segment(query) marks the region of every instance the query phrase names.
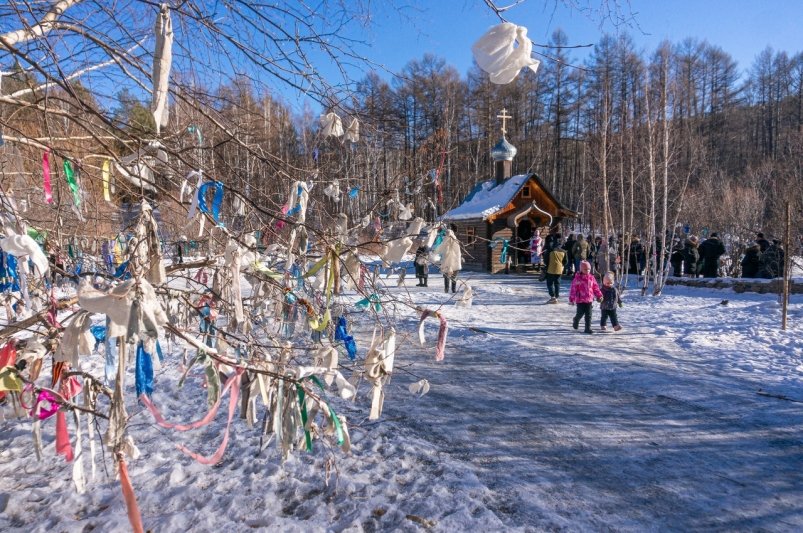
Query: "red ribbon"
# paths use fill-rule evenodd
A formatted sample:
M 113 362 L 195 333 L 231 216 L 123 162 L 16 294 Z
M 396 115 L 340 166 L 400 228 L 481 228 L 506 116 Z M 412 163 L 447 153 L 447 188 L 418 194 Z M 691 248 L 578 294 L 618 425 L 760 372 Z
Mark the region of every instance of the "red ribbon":
M 0 368 L 8 366 L 13 366 L 16 362 L 17 353 L 16 348 L 16 340 L 13 339 L 6 343 L 0 351 Z M 0 399 L 2 399 L 6 396 L 6 392 L 0 392 Z
M 64 455 L 67 462 L 71 462 L 73 459 L 73 453 L 67 429 L 65 412 L 63 410 L 59 410 L 57 414 L 56 423 L 56 450 L 58 455 Z
M 126 462 L 121 456 L 118 462 L 121 486 L 124 499 L 127 509 L 128 518 L 134 533 L 144 533 L 141 515 L 128 473 Z
M 42 161 L 43 173 L 43 183 L 46 203 L 53 203 L 52 189 L 51 186 L 51 178 L 49 156 L 49 149 L 43 153 Z

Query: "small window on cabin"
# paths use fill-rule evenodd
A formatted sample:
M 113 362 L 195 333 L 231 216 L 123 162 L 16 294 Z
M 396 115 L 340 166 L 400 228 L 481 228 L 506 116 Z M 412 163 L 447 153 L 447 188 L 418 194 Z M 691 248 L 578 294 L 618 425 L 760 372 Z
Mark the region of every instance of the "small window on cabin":
M 530 186 L 524 186 L 522 190 L 522 198 L 531 198 L 531 191 Z
M 475 236 L 475 227 L 471 226 L 467 227 L 466 228 L 466 237 L 472 240 Z

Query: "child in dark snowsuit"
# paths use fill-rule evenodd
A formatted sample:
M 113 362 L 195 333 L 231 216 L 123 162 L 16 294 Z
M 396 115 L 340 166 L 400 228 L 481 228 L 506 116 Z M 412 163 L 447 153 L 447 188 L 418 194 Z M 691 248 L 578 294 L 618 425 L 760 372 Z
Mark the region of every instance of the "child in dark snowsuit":
M 415 258 L 415 272 L 419 282 L 416 286 L 427 287 L 428 273 L 428 258 L 429 250 L 426 245 L 420 245 L 416 251 Z
M 606 331 L 606 323 L 609 316 L 614 330 L 618 332 L 621 328 L 618 321 L 617 314 L 617 306 L 621 307 L 622 303 L 618 291 L 614 286 L 614 274 L 608 271 L 603 280 L 603 285 L 601 289 L 602 296 L 601 309 L 601 316 L 600 331 Z
M 602 301 L 602 294 L 595 278 L 591 273 L 591 264 L 587 261 L 580 261 L 580 271 L 576 273 L 570 288 L 569 299 L 569 304 L 577 304 L 577 312 L 573 320 L 573 328 L 578 330 L 580 318 L 585 317 L 585 328 L 584 333 L 594 333 L 591 329 L 591 315 L 592 303 L 595 298 L 600 302 Z

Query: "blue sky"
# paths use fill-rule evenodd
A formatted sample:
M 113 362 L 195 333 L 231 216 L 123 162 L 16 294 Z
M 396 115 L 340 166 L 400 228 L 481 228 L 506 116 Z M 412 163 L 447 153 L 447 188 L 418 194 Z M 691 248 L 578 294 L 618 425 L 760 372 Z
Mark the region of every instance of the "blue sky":
M 625 5 L 626 15 L 634 14 L 634 23 L 617 27 L 608 21 L 601 22 L 597 14 L 588 15 L 566 7 L 567 3 L 598 7 L 601 0 L 528 0 L 504 13 L 507 19 L 528 28 L 530 36 L 535 43 L 547 43 L 553 31 L 560 28 L 567 34 L 571 45 L 596 44 L 603 33 L 628 32 L 638 46 L 651 51 L 665 38 L 677 44 L 687 37 L 695 37 L 721 47 L 735 58 L 743 72 L 749 69 L 758 53 L 768 46 L 792 54 L 803 51 L 803 0 L 612 0 L 608 2 Z M 360 51 L 392 72 L 399 71 L 409 61 L 430 52 L 442 57 L 464 75 L 472 63 L 470 45 L 498 20 L 481 0 L 409 0 L 404 8 L 392 8 L 380 1 L 372 3 L 373 27 L 360 37 L 371 45 Z M 579 63 L 590 48 L 570 51 Z M 515 0 L 499 0 L 498 5 L 512 4 Z

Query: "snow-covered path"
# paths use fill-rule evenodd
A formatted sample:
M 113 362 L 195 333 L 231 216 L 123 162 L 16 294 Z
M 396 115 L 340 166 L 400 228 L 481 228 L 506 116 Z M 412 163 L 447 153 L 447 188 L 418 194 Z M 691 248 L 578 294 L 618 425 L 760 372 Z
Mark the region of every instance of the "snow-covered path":
M 544 287 L 531 276 L 464 275 L 475 289 L 474 307 L 456 309 L 435 275 L 428 290 L 409 285 L 390 292 L 409 292 L 418 305 L 442 309 L 451 323 L 445 362 L 433 362 L 435 321 L 427 325 L 428 346 L 421 348 L 415 339 L 416 316 L 402 310 L 396 367 L 380 422 L 367 422 L 370 389 L 362 384 L 357 404 L 337 403 L 350 422 L 353 450 L 350 456 L 318 445 L 312 454 L 298 452 L 282 465 L 273 447 L 257 457 L 258 431 L 236 419 L 223 463 L 215 467 L 201 466 L 174 448 L 176 442 L 207 454 L 217 447 L 226 421 L 223 415 L 202 431 L 177 434 L 156 427 L 148 412 L 132 407 L 132 432 L 144 455 L 129 466 L 145 526 L 154 531 L 436 531 L 737 530 L 796 531 L 803 530 L 803 404 L 780 397 L 803 401 L 803 299 L 797 295 L 791 305 L 790 332 L 779 332 L 779 308 L 773 296 L 673 287 L 660 299 L 626 293 L 621 332 L 585 335 L 570 328 L 574 308 L 564 302 L 547 306 Z M 52 427 L 44 427 L 45 457 L 41 463 L 32 459 L 29 423 L 0 422 L 0 508 L 0 531 L 125 531 L 129 529 L 118 482 L 101 476 L 84 495 L 75 494 L 70 479 L 70 466 L 54 455 Z M 168 417 L 184 421 L 197 417 L 205 404 L 201 369 L 191 374 L 185 389 L 177 390 L 182 349 L 174 345 L 157 380 L 154 397 Z M 432 391 L 421 398 L 410 395 L 406 386 L 422 378 L 430 380 Z M 372 332 L 356 331 L 361 355 Z M 134 406 L 133 390 L 127 391 L 129 405 Z
M 385 414 L 412 428 L 472 472 L 493 493 L 487 504 L 506 526 L 582 529 L 800 529 L 803 525 L 803 404 L 757 395 L 764 376 L 735 371 L 732 361 L 742 361 L 741 367 L 760 366 L 760 346 L 744 342 L 740 352 L 721 357 L 687 348 L 695 336 L 715 336 L 707 350 L 735 350 L 718 317 L 722 307 L 740 323 L 740 307 L 754 314 L 755 296 L 726 295 L 731 301 L 723 307 L 721 294 L 711 291 L 693 295 L 687 305 L 665 310 L 671 294 L 652 306 L 652 299 L 630 298 L 620 315 L 627 328 L 620 333 L 585 335 L 570 329 L 573 306 L 536 304 L 546 299 L 542 286 L 531 278 L 486 278 L 475 294 L 475 307 L 461 316 L 461 322 L 478 324 L 486 335 L 455 326 L 450 360 L 420 373 L 432 375 L 433 393 L 412 412 L 389 401 Z M 671 315 L 688 312 L 675 322 L 686 325 L 672 329 Z M 790 387 L 800 395 L 800 372 L 795 370 L 797 387 Z M 693 325 L 687 321 L 695 312 L 700 315 Z M 433 302 L 444 298 L 434 293 Z

